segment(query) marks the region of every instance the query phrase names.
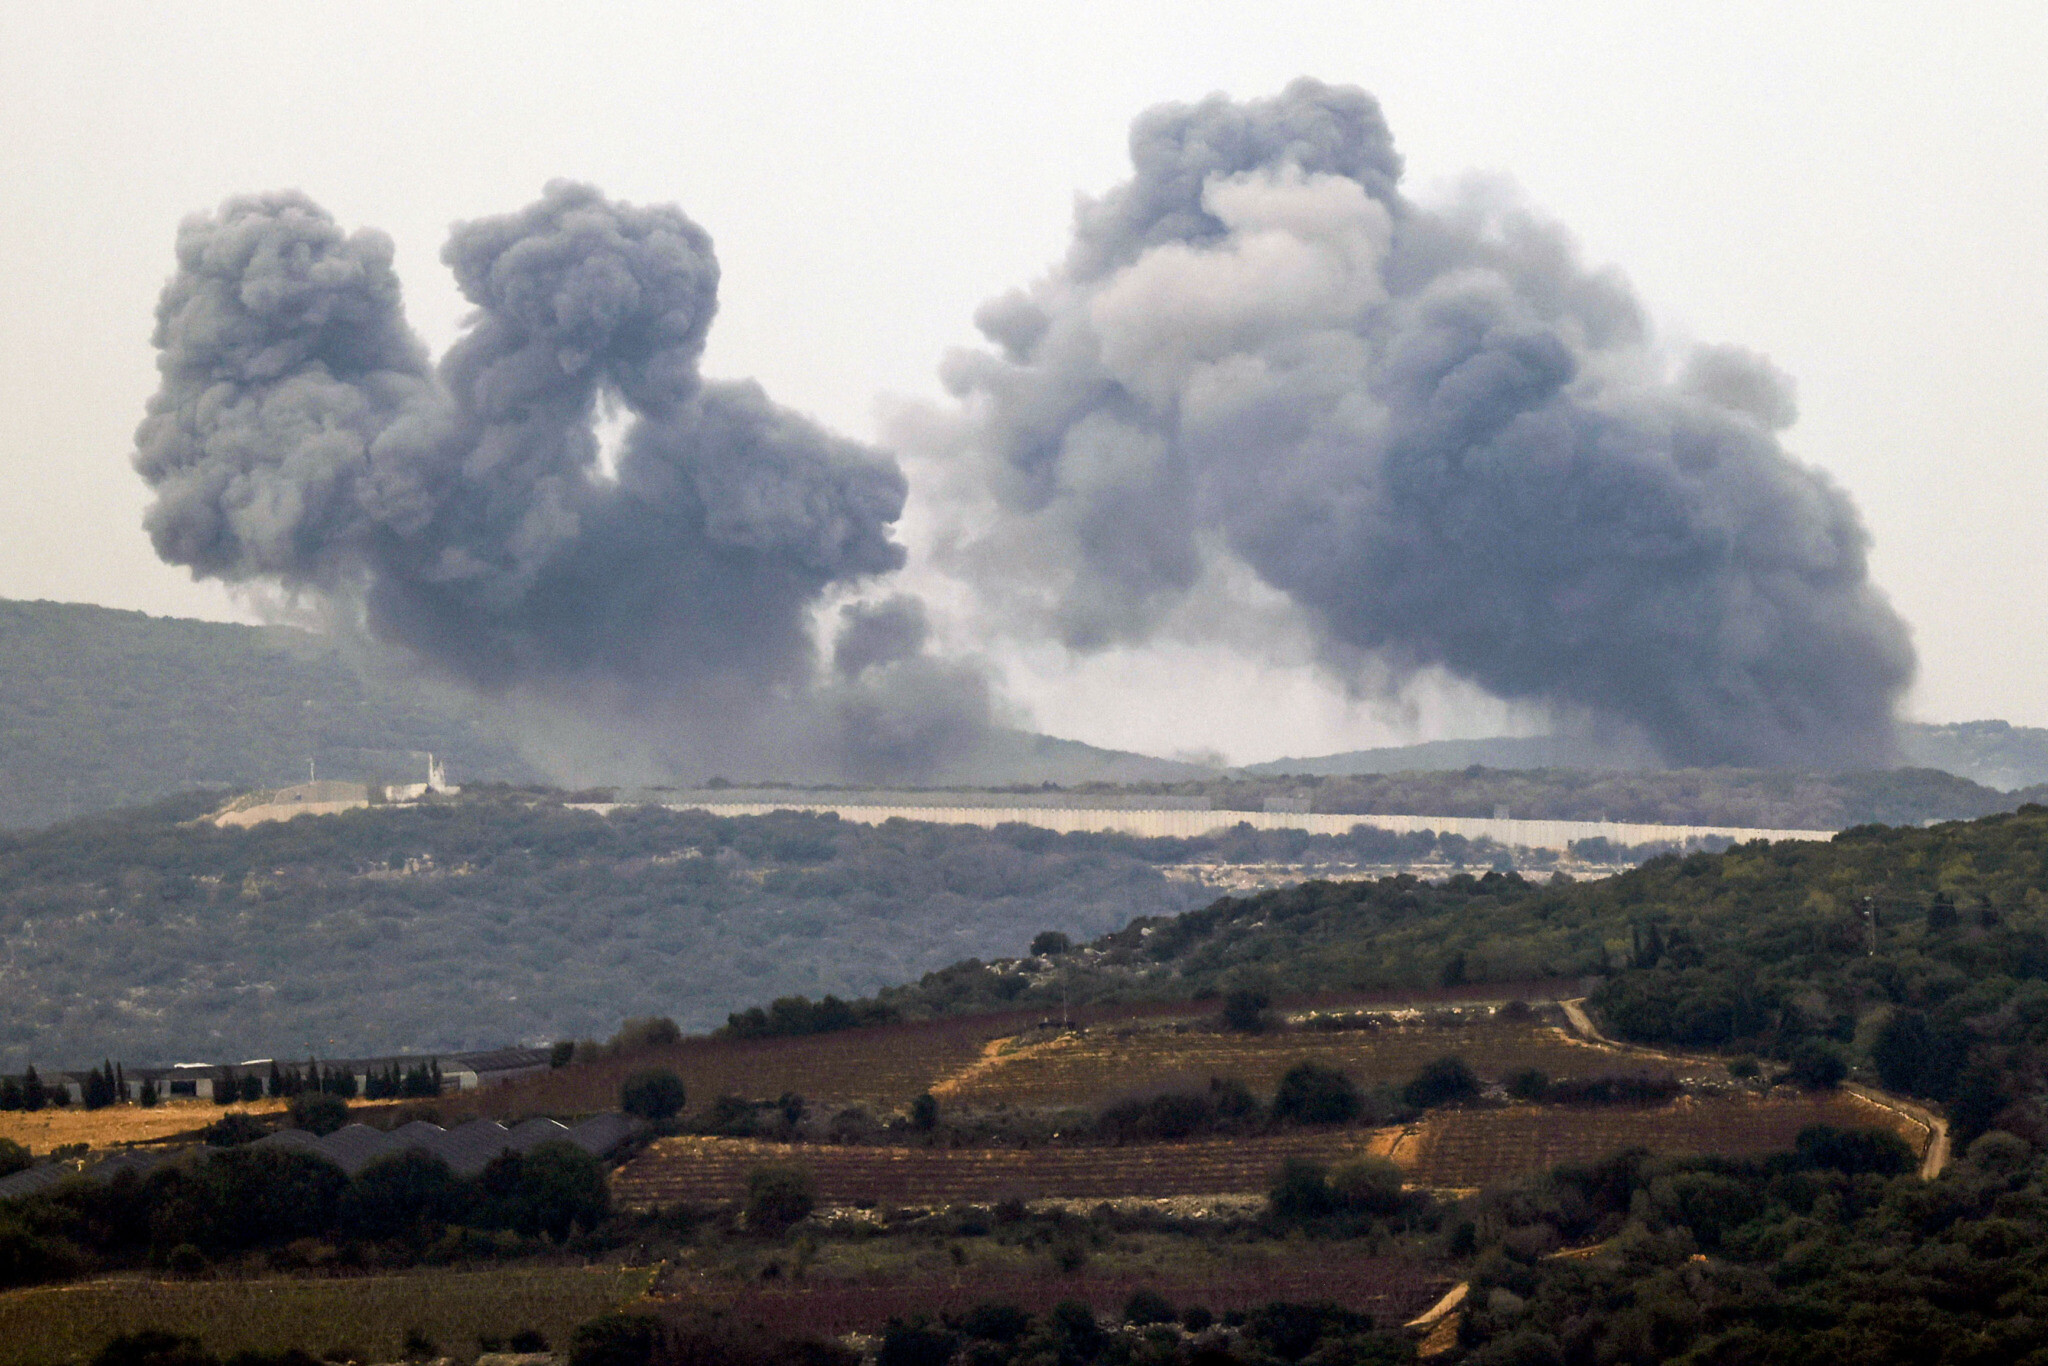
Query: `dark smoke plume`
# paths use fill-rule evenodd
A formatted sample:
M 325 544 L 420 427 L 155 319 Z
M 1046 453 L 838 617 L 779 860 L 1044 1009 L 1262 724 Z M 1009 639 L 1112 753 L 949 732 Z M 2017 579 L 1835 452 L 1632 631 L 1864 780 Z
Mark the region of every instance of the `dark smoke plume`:
M 322 209 L 295 192 L 239 199 L 183 225 L 155 331 L 163 384 L 138 432 L 136 466 L 158 495 L 146 522 L 160 556 L 208 577 L 279 584 L 479 690 L 627 722 L 661 763 L 695 776 L 711 771 L 899 777 L 974 741 L 987 719 L 987 686 L 975 671 L 922 657 L 922 621 L 900 602 L 852 620 L 835 675 L 821 678 L 809 618 L 825 594 L 901 567 L 905 552 L 890 537 L 907 492 L 896 462 L 772 404 L 755 384 L 703 382 L 696 369 L 715 307 L 719 273 L 707 234 L 675 208 L 614 205 L 588 187 L 556 182 L 524 212 L 458 225 L 442 255 L 476 312 L 437 367 L 405 323 L 389 239 L 372 231 L 346 235 Z M 614 477 L 603 472 L 594 425 L 607 404 L 631 414 Z M 895 696 L 916 697 L 917 717 L 902 716 Z
M 952 357 L 945 377 L 966 408 L 954 442 L 988 491 L 988 506 L 964 517 L 958 556 L 1007 630 L 1043 629 L 1083 652 L 1148 640 L 1196 590 L 1217 556 L 1235 557 L 1300 609 L 1335 666 L 1443 667 L 1506 699 L 1533 701 L 1644 734 L 1673 762 L 1792 766 L 1882 762 L 1893 757 L 1893 707 L 1914 669 L 1906 628 L 1866 576 L 1866 535 L 1847 496 L 1784 453 L 1774 433 L 1794 416 L 1789 384 L 1762 359 L 1734 349 L 1702 350 L 1671 380 L 1624 282 L 1580 267 L 1564 233 L 1481 193 L 1433 211 L 1399 193 L 1401 165 L 1377 105 L 1365 92 L 1301 80 L 1273 100 L 1161 106 L 1138 118 L 1131 135 L 1133 178 L 1080 208 L 1066 261 L 1034 286 L 986 304 L 976 319 L 996 351 Z

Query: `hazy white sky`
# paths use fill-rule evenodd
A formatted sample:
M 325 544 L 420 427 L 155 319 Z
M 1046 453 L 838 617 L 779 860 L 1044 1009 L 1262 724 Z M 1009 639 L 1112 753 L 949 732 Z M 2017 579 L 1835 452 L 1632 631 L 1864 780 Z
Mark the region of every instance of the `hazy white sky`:
M 1380 97 L 1418 193 L 1474 172 L 1512 177 L 1532 204 L 1574 230 L 1588 259 L 1624 270 L 1669 338 L 1741 342 L 1798 377 L 1802 415 L 1788 445 L 1853 491 L 1875 536 L 1875 574 L 1915 628 L 1923 667 L 1911 714 L 2048 724 L 2048 579 L 2041 546 L 2048 519 L 2048 7 L 2041 4 L 1224 4 L 338 4 L 0 3 L 0 596 L 88 601 L 181 615 L 246 617 L 224 591 L 157 563 L 139 526 L 145 491 L 128 466 L 131 433 L 155 380 L 147 334 L 179 218 L 240 191 L 295 185 L 353 226 L 378 226 L 396 238 L 412 323 L 438 348 L 455 333 L 462 306 L 436 256 L 451 221 L 520 207 L 555 175 L 591 180 L 617 198 L 678 203 L 713 234 L 725 274 L 706 372 L 759 378 L 775 398 L 870 440 L 888 403 L 938 396 L 934 369 L 946 347 L 971 343 L 974 306 L 1042 271 L 1064 248 L 1073 198 L 1122 178 L 1129 119 L 1159 100 L 1270 95 L 1301 73 L 1364 86 Z M 1408 714 L 1350 706 L 1311 676 L 1166 649 L 1071 670 L 1055 657 L 1009 659 L 1015 690 L 1054 733 L 1160 752 L 1211 747 L 1243 760 L 1490 729 L 1515 717 L 1426 689 Z

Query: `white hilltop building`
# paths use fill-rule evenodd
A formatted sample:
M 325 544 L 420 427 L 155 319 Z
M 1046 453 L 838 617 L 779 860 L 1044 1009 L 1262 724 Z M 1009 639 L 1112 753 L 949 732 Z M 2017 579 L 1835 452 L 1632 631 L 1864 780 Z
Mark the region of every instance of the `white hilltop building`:
M 427 777 L 424 783 L 393 785 L 386 788 L 387 799 L 396 802 L 417 800 L 429 794 L 455 794 L 460 792 L 460 786 L 448 784 L 444 767 L 430 752 L 427 757 Z
M 216 825 L 245 827 L 273 820 L 288 820 L 300 815 L 328 815 L 371 805 L 370 784 L 323 779 L 267 792 L 251 793 L 234 800 L 211 818 Z M 428 753 L 426 782 L 385 786 L 382 793 L 383 801 L 400 804 L 418 801 L 429 795 L 454 795 L 462 789 L 447 782 L 445 766 Z

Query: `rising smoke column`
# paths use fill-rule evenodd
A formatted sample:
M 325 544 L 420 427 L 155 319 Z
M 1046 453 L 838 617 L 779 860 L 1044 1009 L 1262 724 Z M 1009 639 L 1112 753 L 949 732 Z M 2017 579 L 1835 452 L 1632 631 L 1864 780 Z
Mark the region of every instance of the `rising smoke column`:
M 944 377 L 964 405 L 956 447 L 988 492 L 956 556 L 1006 630 L 1044 630 L 1082 652 L 1148 640 L 1198 587 L 1217 555 L 1234 557 L 1297 605 L 1337 665 L 1369 657 L 1398 671 L 1441 666 L 1507 699 L 1535 701 L 1642 731 L 1672 762 L 1831 765 L 1891 759 L 1894 705 L 1914 670 L 1906 628 L 1866 576 L 1866 535 L 1847 496 L 1784 453 L 1774 433 L 1793 417 L 1790 384 L 1761 359 L 1732 348 L 1703 349 L 1671 380 L 1624 283 L 1580 268 L 1562 232 L 1478 194 L 1447 210 L 1424 209 L 1398 193 L 1401 164 L 1377 105 L 1365 92 L 1301 80 L 1273 100 L 1160 106 L 1137 119 L 1130 137 L 1134 176 L 1079 211 L 1067 259 L 1036 285 L 985 304 L 976 321 L 997 350 L 951 357 Z
M 944 723 L 895 731 L 898 744 L 972 734 L 988 704 L 979 677 L 882 650 L 821 684 L 807 622 L 825 592 L 897 569 L 905 554 L 890 536 L 907 491 L 896 463 L 772 404 L 755 384 L 704 382 L 696 369 L 716 305 L 718 270 L 707 234 L 675 208 L 615 205 L 588 187 L 558 182 L 524 212 L 458 225 L 442 255 L 476 312 L 437 367 L 405 323 L 389 238 L 367 230 L 350 235 L 299 193 L 240 198 L 183 224 L 155 335 L 163 384 L 138 432 L 135 466 L 157 493 L 146 524 L 161 557 L 230 583 L 261 581 L 318 598 L 374 636 L 483 691 L 611 714 L 682 771 L 835 772 L 883 676 L 918 680 Z M 607 403 L 631 414 L 614 478 L 602 472 L 594 423 Z M 890 762 L 916 768 L 920 753 L 891 751 Z

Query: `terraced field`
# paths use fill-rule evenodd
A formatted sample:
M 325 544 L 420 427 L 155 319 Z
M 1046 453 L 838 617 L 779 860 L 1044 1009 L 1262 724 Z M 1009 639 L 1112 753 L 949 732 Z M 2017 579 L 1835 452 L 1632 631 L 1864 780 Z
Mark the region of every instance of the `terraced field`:
M 575 1325 L 643 1294 L 652 1275 L 643 1269 L 514 1266 L 475 1272 L 420 1269 L 401 1275 L 164 1281 L 145 1277 L 121 1277 L 0 1293 L 0 1366 L 47 1366 L 47 1362 L 88 1361 L 114 1336 L 150 1327 L 199 1337 L 208 1350 L 224 1356 L 241 1351 L 275 1352 L 295 1346 L 328 1353 L 334 1360 L 398 1361 L 407 1331 L 414 1328 L 466 1361 L 480 1332 L 502 1336 L 522 1328 L 535 1328 L 557 1344 L 567 1345 Z
M 1415 1183 L 1438 1188 L 1474 1188 L 1501 1179 L 1566 1163 L 1586 1163 L 1636 1146 L 1660 1154 L 1750 1156 L 1791 1149 L 1801 1129 L 1822 1124 L 1843 1128 L 1881 1128 L 1898 1134 L 1917 1154 L 1925 1148 L 1927 1131 L 1904 1116 L 1846 1091 L 1807 1095 L 1780 1088 L 1768 1096 L 1682 1097 L 1671 1105 L 1647 1108 L 1619 1107 L 1596 1109 L 1530 1106 L 1444 1111 L 1430 1115 L 1415 1134 L 1401 1142 L 1393 1155 Z
M 1218 1313 L 1255 1307 L 1276 1300 L 1337 1303 L 1371 1314 L 1380 1324 L 1401 1324 L 1436 1300 L 1450 1284 L 1444 1276 L 1413 1262 L 1364 1254 L 1354 1247 L 1325 1245 L 1312 1257 L 1243 1258 L 1228 1266 L 1166 1274 L 1093 1269 L 1067 1275 L 992 1270 L 976 1264 L 933 1270 L 915 1276 L 837 1280 L 812 1273 L 805 1282 L 732 1288 L 703 1286 L 660 1287 L 683 1301 L 721 1310 L 732 1323 L 762 1325 L 778 1334 L 830 1335 L 879 1329 L 890 1319 L 957 1312 L 988 1302 L 1011 1303 L 1040 1315 L 1062 1300 L 1081 1300 L 1108 1314 L 1118 1314 L 1132 1292 L 1142 1288 L 1162 1294 L 1175 1306 L 1203 1305 Z
M 531 1115 L 567 1117 L 617 1108 L 619 1084 L 629 1072 L 648 1066 L 672 1067 L 683 1078 L 694 1106 L 724 1093 L 766 1099 L 791 1091 L 830 1105 L 861 1103 L 887 1110 L 901 1109 L 923 1090 L 960 1094 L 953 1081 L 971 1068 L 979 1074 L 988 1045 L 1041 1025 L 1043 1010 L 934 1019 L 816 1036 L 748 1040 L 702 1037 L 616 1059 L 577 1065 L 508 1085 L 440 1099 L 435 1106 L 446 1124 L 483 1116 L 512 1122 Z M 1552 999 L 1572 983 L 1532 981 L 1463 988 L 1332 993 L 1280 1003 L 1284 1009 L 1384 1010 L 1515 999 Z M 1076 1006 L 1072 1021 L 1093 1035 L 1132 1027 L 1214 1019 L 1220 1003 L 1180 1001 Z M 1306 1039 L 1310 1049 L 1322 1049 L 1331 1035 L 1284 1034 L 1273 1038 Z M 1111 1095 L 1127 1084 L 1112 1068 Z M 1172 1074 L 1194 1074 L 1199 1065 L 1172 1068 Z M 1217 1035 L 1187 1035 L 1189 1042 Z
M 629 1059 L 575 1065 L 514 1084 L 442 1099 L 437 1105 L 447 1124 L 475 1117 L 514 1119 L 529 1115 L 567 1116 L 617 1109 L 620 1084 L 628 1073 L 650 1066 L 670 1067 L 682 1077 L 693 1107 L 725 1094 L 767 1099 L 791 1091 L 833 1107 L 861 1102 L 885 1110 L 904 1108 L 912 1098 L 977 1060 L 990 1041 L 1031 1025 L 1037 1015 L 968 1016 L 913 1024 L 883 1026 L 802 1038 L 748 1040 L 692 1039 L 671 1047 L 640 1052 Z
M 1659 1154 L 1755 1155 L 1791 1149 L 1800 1130 L 1819 1123 L 1845 1128 L 1881 1128 L 1897 1133 L 1918 1153 L 1926 1144 L 1926 1131 L 1906 1117 L 1847 1092 L 1689 1097 L 1658 1108 L 1484 1107 L 1434 1112 L 1412 1129 L 1326 1129 L 1164 1143 L 985 1148 L 823 1146 L 736 1139 L 679 1137 L 660 1140 L 614 1175 L 614 1197 L 629 1208 L 735 1200 L 743 1196 L 748 1172 L 767 1163 L 795 1163 L 813 1172 L 823 1205 L 929 1207 L 1017 1198 L 1092 1200 L 1262 1194 L 1284 1161 L 1297 1156 L 1329 1164 L 1368 1154 L 1392 1157 L 1417 1185 L 1463 1190 L 1563 1163 L 1588 1162 L 1637 1146 Z
M 1371 1152 L 1386 1153 L 1400 1130 L 1308 1130 L 1250 1137 L 1116 1146 L 1045 1146 L 1031 1148 L 843 1147 L 718 1138 L 675 1137 L 660 1140 L 613 1176 L 615 1200 L 635 1209 L 686 1201 L 714 1202 L 741 1198 L 749 1171 L 767 1163 L 795 1163 L 813 1172 L 822 1204 L 927 1207 L 958 1203 L 992 1203 L 1006 1199 L 1101 1199 L 1261 1193 L 1286 1158 L 1299 1156 L 1330 1163 Z
M 1561 1029 L 1535 1024 L 1478 1023 L 1457 1027 L 1427 1025 L 1340 1032 L 1287 1031 L 1253 1035 L 1231 1034 L 1205 1029 L 1101 1028 L 1030 1044 L 993 1043 L 978 1063 L 933 1086 L 934 1094 L 962 1105 L 1087 1105 L 1173 1079 L 1239 1078 L 1256 1093 L 1269 1093 L 1286 1071 L 1305 1060 L 1342 1070 L 1362 1085 L 1404 1082 L 1429 1061 L 1448 1055 L 1461 1056 L 1481 1078 L 1499 1079 L 1518 1069 L 1535 1068 L 1557 1078 L 1639 1071 L 1649 1064 L 1638 1055 L 1614 1053 L 1567 1036 Z M 1681 1074 L 1726 1076 L 1719 1064 L 1674 1062 L 1671 1069 Z

